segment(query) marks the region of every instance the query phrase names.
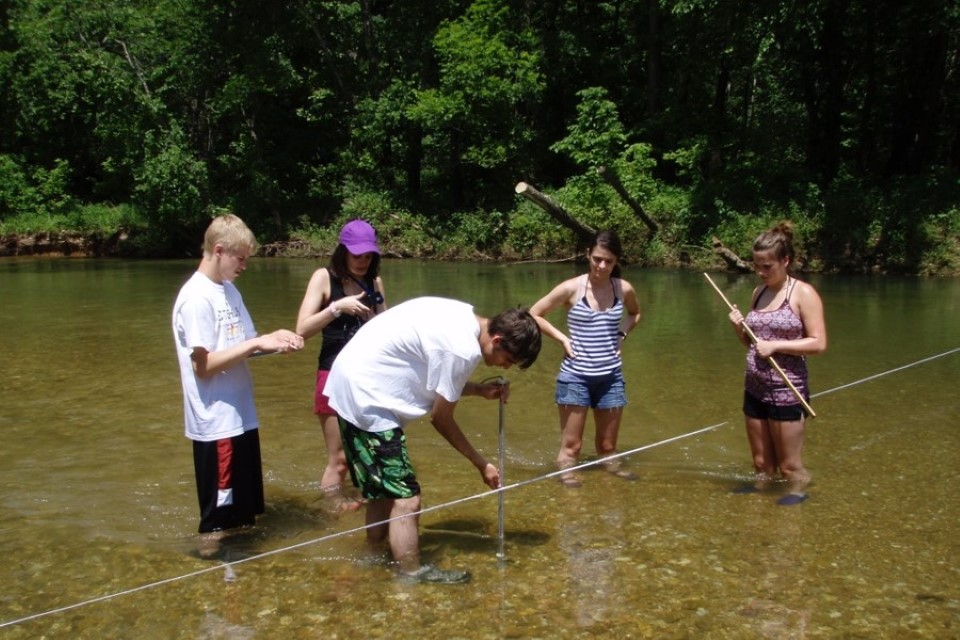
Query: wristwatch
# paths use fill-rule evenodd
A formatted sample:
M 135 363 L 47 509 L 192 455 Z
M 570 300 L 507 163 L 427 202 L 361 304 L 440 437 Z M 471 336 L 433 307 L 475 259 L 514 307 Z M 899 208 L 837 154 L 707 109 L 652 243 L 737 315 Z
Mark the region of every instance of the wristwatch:
M 335 302 L 331 302 L 329 308 L 332 314 L 334 319 L 340 318 L 342 312 L 340 310 L 337 306 Z
M 621 338 L 625 340 L 627 337 L 627 333 L 622 330 L 620 330 L 617 332 L 620 337 Z

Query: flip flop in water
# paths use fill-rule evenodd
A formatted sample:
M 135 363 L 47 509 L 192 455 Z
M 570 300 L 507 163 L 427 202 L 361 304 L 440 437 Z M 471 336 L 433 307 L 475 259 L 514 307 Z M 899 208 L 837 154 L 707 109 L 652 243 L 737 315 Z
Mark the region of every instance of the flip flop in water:
M 742 495 L 755 493 L 759 491 L 755 484 L 751 483 L 746 483 L 731 490 L 732 494 Z
M 568 488 L 578 488 L 582 487 L 582 482 L 579 477 L 573 474 L 565 474 L 560 476 L 560 483 L 563 487 Z
M 777 504 L 783 506 L 790 506 L 797 505 L 808 499 L 808 495 L 804 493 L 789 493 L 777 500 Z
M 607 472 L 614 476 L 625 480 L 632 481 L 639 479 L 639 475 L 634 472 L 626 469 L 618 462 L 602 465 L 602 468 Z
M 631 481 L 635 481 L 639 479 L 639 475 L 634 472 L 624 469 L 618 469 L 613 471 L 609 471 L 613 476 L 626 480 Z

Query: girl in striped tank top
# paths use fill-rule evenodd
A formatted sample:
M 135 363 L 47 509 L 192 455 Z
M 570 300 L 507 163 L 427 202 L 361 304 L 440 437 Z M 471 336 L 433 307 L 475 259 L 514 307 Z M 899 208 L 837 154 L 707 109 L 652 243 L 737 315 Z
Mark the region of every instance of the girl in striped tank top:
M 809 399 L 806 356 L 821 353 L 826 349 L 827 340 L 822 301 L 813 286 L 789 276 L 788 269 L 793 259 L 792 226 L 786 221 L 758 236 L 753 247 L 754 266 L 762 282 L 753 292 L 751 310 L 745 318 L 735 306 L 729 316 L 740 342 L 748 348 L 743 409 L 757 482 L 766 482 L 780 475 L 788 482 L 788 492 L 777 501 L 782 505 L 798 504 L 807 498 L 806 487 L 810 481 L 810 473 L 805 469 L 802 459 L 805 424 L 802 405 L 768 360 L 772 355 L 795 388 Z M 745 321 L 759 341 L 753 345 L 743 326 Z
M 620 277 L 621 244 L 616 234 L 610 230 L 598 232 L 587 251 L 589 273 L 562 282 L 529 309 L 544 334 L 558 341 L 563 347 L 565 353 L 557 380 L 555 399 L 559 409 L 561 433 L 561 445 L 557 460 L 559 468 L 566 469 L 578 465 L 588 410 L 592 408 L 596 431 L 596 452 L 601 458 L 615 453 L 623 408 L 627 403 L 621 364 L 621 352 L 623 341 L 640 320 L 641 313 L 636 293 L 632 285 Z M 556 328 L 545 316 L 560 306 L 567 310 L 568 335 Z M 635 479 L 636 475 L 622 468 L 619 459 L 603 464 L 607 471 L 628 479 Z M 581 479 L 573 472 L 560 475 L 561 484 L 568 487 L 581 487 Z

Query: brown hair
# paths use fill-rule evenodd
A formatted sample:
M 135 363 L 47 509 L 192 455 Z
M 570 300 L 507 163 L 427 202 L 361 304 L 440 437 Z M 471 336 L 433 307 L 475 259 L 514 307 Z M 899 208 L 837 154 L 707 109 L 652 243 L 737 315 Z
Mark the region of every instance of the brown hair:
M 349 270 L 347 264 L 347 256 L 349 252 L 345 244 L 339 243 L 332 254 L 328 265 L 328 269 L 333 277 L 341 281 L 349 275 Z M 372 259 L 364 278 L 367 282 L 367 285 L 372 288 L 375 280 L 379 274 L 381 258 L 379 253 L 373 252 Z
M 782 221 L 775 226 L 760 234 L 756 239 L 753 245 L 753 252 L 765 252 L 770 251 L 776 259 L 781 260 L 788 257 L 792 265 L 794 259 L 793 236 L 793 226 L 791 222 L 787 221 Z
M 617 258 L 617 263 L 614 267 L 611 273 L 612 277 L 621 278 L 620 262 L 622 257 L 622 244 L 616 232 L 612 230 L 600 230 L 594 236 L 587 250 L 588 257 L 595 247 L 599 246 L 608 250 Z
M 490 320 L 487 331 L 490 336 L 501 335 L 500 346 L 510 354 L 521 369 L 525 369 L 532 365 L 537 358 L 541 348 L 541 332 L 536 321 L 526 308 L 520 307 L 504 311 Z

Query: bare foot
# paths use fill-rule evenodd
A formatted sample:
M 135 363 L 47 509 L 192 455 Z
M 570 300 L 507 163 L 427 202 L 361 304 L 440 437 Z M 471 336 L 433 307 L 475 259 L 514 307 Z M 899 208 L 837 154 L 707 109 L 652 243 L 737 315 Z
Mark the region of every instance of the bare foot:
M 213 531 L 199 534 L 197 540 L 197 551 L 201 558 L 206 559 L 212 559 L 217 557 L 221 550 L 221 543 L 226 534 L 224 531 Z

